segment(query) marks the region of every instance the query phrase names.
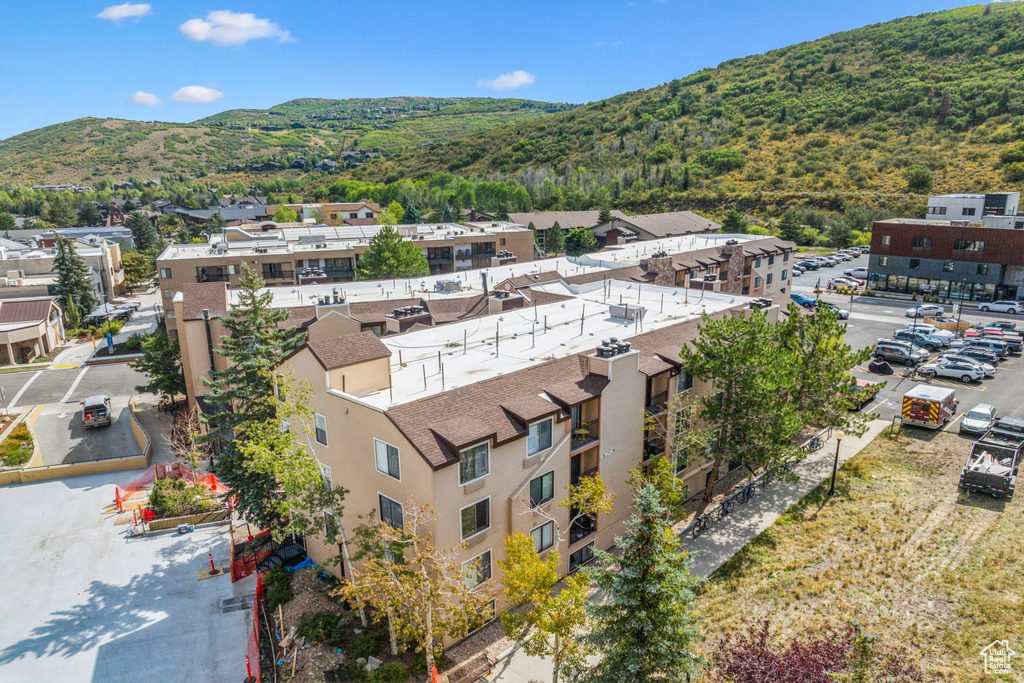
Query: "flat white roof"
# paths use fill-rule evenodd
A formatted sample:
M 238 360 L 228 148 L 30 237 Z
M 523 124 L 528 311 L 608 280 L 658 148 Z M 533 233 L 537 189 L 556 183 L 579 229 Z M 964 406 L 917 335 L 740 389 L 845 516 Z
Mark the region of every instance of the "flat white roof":
M 626 340 L 638 334 L 699 318 L 702 312 L 714 313 L 752 301 L 750 297 L 677 288 L 614 280 L 607 280 L 576 286 L 557 281 L 543 286 L 544 291 L 576 296 L 570 300 L 534 307 L 525 307 L 467 321 L 381 338 L 391 352 L 391 387 L 358 398 L 381 409 L 437 394 L 444 391 L 521 370 L 554 359 L 595 349 L 603 340 L 611 337 Z M 611 317 L 610 307 L 621 301 L 646 308 L 646 314 L 640 322 Z

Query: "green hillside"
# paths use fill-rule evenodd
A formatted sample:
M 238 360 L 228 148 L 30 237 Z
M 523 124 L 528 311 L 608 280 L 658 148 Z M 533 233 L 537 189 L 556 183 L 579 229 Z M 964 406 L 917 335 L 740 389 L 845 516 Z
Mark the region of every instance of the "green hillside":
M 915 192 L 1020 188 L 1024 176 L 1024 3 L 1017 2 L 975 6 L 915 16 L 853 30 L 763 54 L 733 60 L 655 88 L 628 93 L 516 126 L 375 162 L 357 173 L 368 180 L 422 177 L 424 173 L 441 171 L 524 182 L 540 207 L 559 204 L 558 194 L 600 198 L 605 188 L 613 204 L 636 208 L 679 204 L 720 206 L 733 201 L 754 208 L 794 202 L 838 207 L 854 196 L 863 201 L 894 201 L 911 189 Z
M 409 98 L 338 100 L 298 99 L 264 110 L 232 110 L 189 124 L 85 118 L 38 129 L 0 141 L 0 184 L 21 185 L 94 182 L 100 179 L 116 180 L 131 176 L 156 177 L 165 174 L 203 175 L 216 173 L 218 168 L 255 161 L 273 160 L 287 163 L 299 155 L 334 158 L 343 150 L 365 148 L 389 154 L 444 142 L 514 123 L 540 118 L 569 106 L 517 99 L 461 98 Z

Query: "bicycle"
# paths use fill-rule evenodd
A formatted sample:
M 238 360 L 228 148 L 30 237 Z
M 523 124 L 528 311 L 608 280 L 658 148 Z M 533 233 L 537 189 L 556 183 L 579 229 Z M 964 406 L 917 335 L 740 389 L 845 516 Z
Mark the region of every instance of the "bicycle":
M 710 528 L 712 521 L 710 514 L 704 513 L 697 518 L 694 523 L 692 529 L 692 534 L 693 538 L 698 538 L 702 533 Z
M 804 449 L 807 453 L 811 453 L 815 452 L 823 447 L 824 443 L 820 436 L 813 436 Z
M 738 490 L 736 497 L 740 504 L 745 504 L 754 494 L 755 490 L 752 483 L 747 483 Z
M 730 500 L 723 500 L 720 505 L 718 509 L 718 518 L 723 519 L 727 515 L 733 511 L 734 503 Z

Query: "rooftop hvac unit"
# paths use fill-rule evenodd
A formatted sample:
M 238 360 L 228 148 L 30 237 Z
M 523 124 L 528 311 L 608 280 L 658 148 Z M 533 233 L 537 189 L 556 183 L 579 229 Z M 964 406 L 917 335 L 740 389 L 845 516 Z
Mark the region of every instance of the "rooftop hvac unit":
M 24 279 L 25 275 L 24 270 L 8 270 L 6 273 L 6 277 L 9 279 Z
M 734 246 L 739 244 L 739 241 L 735 239 L 728 239 L 730 240 L 726 240 L 725 245 L 730 246 Z
M 627 320 L 643 319 L 646 311 L 646 307 L 635 304 L 625 303 L 623 304 L 612 304 L 610 307 L 610 315 L 614 318 L 619 318 Z

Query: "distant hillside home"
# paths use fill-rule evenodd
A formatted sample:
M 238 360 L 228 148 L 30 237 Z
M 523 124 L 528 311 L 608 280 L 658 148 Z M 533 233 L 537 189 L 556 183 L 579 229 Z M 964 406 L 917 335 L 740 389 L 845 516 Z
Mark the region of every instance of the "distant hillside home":
M 255 164 L 251 167 L 253 171 L 275 171 L 280 170 L 284 167 L 282 165 L 276 162 L 265 162 L 260 164 Z
M 339 164 L 333 160 L 327 159 L 323 159 L 316 164 L 316 170 L 321 171 L 332 171 L 336 169 Z
M 112 184 L 112 189 L 117 190 L 134 189 L 133 183 L 129 181 L 117 181 Z
M 196 223 L 201 224 L 209 222 L 215 214 L 219 214 L 224 221 L 229 224 L 237 224 L 243 222 L 257 222 L 268 218 L 268 207 L 258 204 L 246 204 L 242 205 L 231 205 L 223 207 L 215 207 L 203 210 L 179 209 L 174 213 L 179 216 L 188 224 Z
M 29 363 L 39 357 L 48 354 L 65 341 L 65 333 L 62 318 L 62 311 L 55 297 L 41 297 L 0 300 L 0 363 L 11 364 Z
M 292 161 L 289 168 L 296 169 L 303 169 L 306 164 L 306 158 L 303 156 L 301 156 Z
M 315 219 L 332 226 L 341 225 L 375 225 L 381 210 L 378 203 L 363 202 L 333 203 L 286 204 L 287 208 L 297 213 L 300 220 Z

